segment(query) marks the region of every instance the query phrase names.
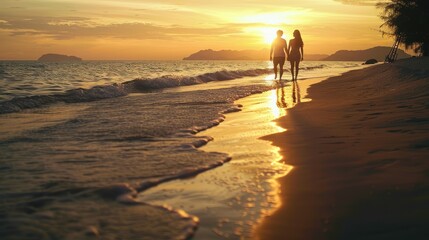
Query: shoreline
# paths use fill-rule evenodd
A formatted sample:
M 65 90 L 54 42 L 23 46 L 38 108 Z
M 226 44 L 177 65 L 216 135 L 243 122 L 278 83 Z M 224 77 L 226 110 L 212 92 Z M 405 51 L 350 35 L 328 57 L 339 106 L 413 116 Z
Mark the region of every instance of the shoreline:
M 149 189 L 139 194 L 138 200 L 144 202 L 155 205 L 163 205 L 167 204 L 175 209 L 179 209 L 199 218 L 200 226 L 192 239 L 238 239 L 252 236 L 253 224 L 260 220 L 260 215 L 278 206 L 275 191 L 271 189 L 276 182 L 269 182 L 273 176 L 287 174 L 289 167 L 279 163 L 280 157 L 275 147 L 268 141 L 257 139 L 261 136 L 283 130 L 271 123 L 277 116 L 270 107 L 265 106 L 265 100 L 274 97 L 275 103 L 275 89 L 258 94 L 254 94 L 235 101 L 235 105 L 243 105 L 242 110 L 238 112 L 227 113 L 225 121 L 219 126 L 211 128 L 197 134 L 197 136 L 211 136 L 214 140 L 198 149 L 208 152 L 228 152 L 232 160 L 216 168 L 201 173 L 191 178 L 174 180 Z M 254 126 L 245 126 L 251 118 Z M 256 112 L 264 112 L 260 115 L 254 114 Z
M 288 131 L 265 137 L 278 147 L 285 163 L 295 167 L 287 176 L 280 178 L 282 206 L 273 214 L 265 218 L 262 224 L 257 230 L 257 239 L 424 239 L 427 234 L 426 226 L 429 221 L 429 208 L 426 200 L 429 196 L 428 166 L 429 152 L 427 105 L 428 99 L 429 59 L 420 58 L 399 61 L 394 64 L 382 64 L 359 70 L 354 70 L 312 86 L 309 90 L 309 96 L 313 101 L 301 104 L 288 111 L 287 115 L 277 120 L 278 124 Z
M 226 233 L 238 237 L 251 236 L 254 224 L 259 222 L 260 219 L 259 214 L 270 214 L 270 209 L 277 205 L 278 201 L 273 199 L 271 202 L 272 195 L 270 189 L 267 192 L 267 184 L 278 184 L 272 181 L 272 177 L 273 175 L 285 173 L 286 171 L 281 169 L 273 170 L 272 166 L 270 165 L 261 170 L 258 161 L 253 162 L 254 170 L 251 166 L 242 171 L 245 174 L 254 175 L 262 181 L 258 183 L 251 178 L 247 178 L 247 180 L 243 180 L 241 184 L 238 190 L 246 193 L 237 199 L 237 195 L 232 194 L 231 201 L 227 202 L 227 206 L 232 208 L 234 211 L 225 211 L 225 213 L 234 215 L 239 219 L 246 217 L 250 221 L 237 221 L 238 228 L 233 225 L 229 219 L 215 219 L 215 227 L 221 228 L 224 226 L 232 230 Z M 112 114 L 108 114 L 107 110 L 115 116 L 122 116 L 114 114 L 122 112 L 125 105 L 127 109 L 140 109 L 144 110 L 145 104 L 150 104 L 149 100 L 148 102 L 143 100 L 152 96 L 134 95 L 118 99 L 114 98 L 109 100 L 97 101 L 89 104 L 78 104 L 72 106 L 79 106 L 79 108 L 70 109 L 70 115 L 58 116 L 60 118 L 51 119 L 47 125 L 43 124 L 38 124 L 34 125 L 31 121 L 22 123 L 26 125 L 26 129 L 31 130 L 29 134 L 33 132 L 38 135 L 37 129 L 47 127 L 50 132 L 42 132 L 39 134 L 54 133 L 54 134 L 58 133 L 58 136 L 69 136 L 70 132 L 66 134 L 59 134 L 62 130 L 60 129 L 70 129 L 68 128 L 60 128 L 55 126 L 60 125 L 74 124 L 78 128 L 85 128 L 85 125 L 79 123 L 82 122 L 87 122 L 91 120 L 90 122 L 98 123 L 101 116 L 106 116 L 105 120 L 110 120 L 107 122 L 112 122 L 113 129 L 106 127 L 106 121 L 101 125 L 95 125 L 99 126 L 100 130 L 105 130 L 110 133 L 115 129 L 123 132 L 121 126 L 112 121 L 115 118 L 111 118 Z M 249 120 L 252 120 L 254 116 L 262 117 L 263 124 L 275 129 L 279 128 L 270 120 L 272 120 L 280 116 L 276 116 L 266 120 L 266 114 L 254 110 L 251 117 L 242 119 L 241 128 L 241 133 L 246 135 L 253 134 L 251 137 L 257 140 L 262 136 L 270 134 L 272 132 L 267 132 L 265 128 L 252 132 L 248 127 L 256 127 L 259 125 L 254 122 L 249 126 Z M 260 78 L 254 78 L 244 78 L 238 82 L 234 83 L 227 81 L 220 83 L 220 87 L 218 84 L 208 84 L 201 87 L 206 90 L 209 88 L 215 90 L 219 88 L 227 88 L 235 84 L 242 83 L 248 84 L 247 88 L 241 86 L 240 91 L 235 92 L 225 92 L 232 95 L 230 99 L 248 95 L 253 91 L 251 85 L 253 85 L 254 81 L 261 82 Z M 278 104 L 283 104 L 284 97 L 281 97 L 282 91 L 271 91 L 266 94 L 271 94 L 270 107 L 269 114 L 279 114 L 279 109 Z M 263 158 L 276 161 L 280 160 L 277 153 L 272 152 L 265 149 L 253 148 L 253 146 L 258 146 L 263 144 L 243 144 L 254 151 L 268 153 L 268 155 Z M 40 116 L 41 119 L 48 117 L 48 119 L 52 110 L 55 112 L 57 107 L 61 110 L 63 106 L 68 109 L 69 105 L 55 105 L 48 108 L 35 111 L 35 113 L 47 113 L 49 116 Z M 192 86 L 181 89 L 172 89 L 167 91 L 169 96 L 179 96 L 179 92 L 197 88 Z M 142 119 L 132 121 L 133 117 L 144 116 L 153 116 L 150 114 L 142 115 L 136 114 L 121 120 L 126 120 L 132 123 L 138 123 Z M 216 237 L 222 237 L 224 233 L 222 230 L 218 231 L 212 228 L 207 229 L 211 234 L 214 233 Z M 26 112 L 7 115 L 7 117 L 13 116 L 17 118 L 21 117 L 25 113 L 25 115 L 33 113 L 31 110 Z M 253 106 L 259 104 L 266 108 L 267 100 L 258 100 L 256 104 L 248 104 L 253 107 Z M 224 152 L 224 145 L 221 143 L 218 147 L 218 152 Z M 244 207 L 245 210 L 237 213 L 235 210 L 237 206 Z M 224 183 L 224 179 L 214 176 L 216 181 L 222 184 Z M 234 132 L 230 132 L 236 138 L 240 138 L 240 132 Z M 229 191 L 230 190 L 230 186 L 227 181 L 225 189 Z M 267 141 L 263 141 L 265 146 L 269 146 L 272 144 Z M 205 190 L 210 190 L 207 186 L 209 185 L 202 184 Z M 231 181 L 237 181 L 236 176 L 232 176 Z M 181 206 L 173 206 L 180 212 Z M 254 94 L 255 98 L 262 96 L 261 94 Z M 249 190 L 253 195 L 249 194 L 249 197 L 245 196 Z M 206 130 L 199 135 L 207 135 Z M 69 118 L 77 119 L 79 120 L 68 121 Z M 234 143 L 228 145 L 233 148 L 235 147 Z M 205 239 L 205 235 L 201 234 L 201 239 Z M 294 101 L 293 98 L 289 95 L 287 97 Z M 238 164 L 238 168 L 241 169 L 242 165 Z M 204 94 L 204 98 L 211 97 Z M 255 214 L 248 214 L 249 211 L 253 212 Z M 243 152 L 247 154 L 248 148 Z M 249 156 L 243 156 L 245 160 Z M 194 179 L 190 175 L 188 179 Z M 312 80 L 307 80 L 304 82 L 309 82 Z M 139 99 L 141 101 L 135 101 L 135 99 Z M 261 81 L 267 81 L 267 78 Z M 156 114 L 161 114 L 161 112 L 157 112 Z M 292 88 L 289 93 L 293 92 Z M 215 145 L 209 144 L 210 147 Z M 202 104 L 205 102 L 197 102 Z M 112 107 L 113 103 L 116 107 Z M 58 147 L 62 147 L 61 143 Z M 216 155 L 220 153 L 212 153 Z M 139 171 L 139 175 L 143 174 Z M 189 204 L 193 204 L 192 200 Z M 191 144 L 197 147 L 194 143 Z M 12 121 L 14 119 L 7 119 Z M 134 134 L 131 131 L 130 134 Z M 139 190 L 143 190 L 140 187 Z M 219 103 L 224 103 L 223 101 Z
M 210 152 L 227 152 L 232 160 L 216 168 L 201 173 L 189 179 L 179 179 L 164 183 L 140 193 L 138 199 L 143 202 L 156 205 L 167 205 L 177 209 L 183 210 L 187 213 L 200 218 L 200 225 L 193 239 L 219 239 L 226 238 L 230 239 L 255 238 L 255 226 L 259 225 L 266 215 L 272 214 L 280 205 L 278 190 L 279 186 L 276 179 L 289 173 L 292 167 L 279 163 L 281 157 L 278 153 L 279 149 L 263 136 L 285 131 L 273 121 L 286 114 L 286 109 L 294 107 L 297 103 L 311 100 L 304 97 L 309 86 L 327 79 L 322 77 L 308 79 L 300 83 L 288 81 L 282 87 L 278 85 L 276 89 L 238 99 L 234 104 L 239 106 L 243 106 L 241 111 L 227 114 L 221 125 L 206 130 L 196 135 L 213 137 L 213 141 L 199 149 Z

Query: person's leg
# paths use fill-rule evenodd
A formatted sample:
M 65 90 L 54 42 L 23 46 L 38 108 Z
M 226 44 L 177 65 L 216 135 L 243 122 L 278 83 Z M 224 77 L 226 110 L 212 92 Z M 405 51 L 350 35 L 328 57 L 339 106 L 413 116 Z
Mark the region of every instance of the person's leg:
M 275 58 L 273 59 L 274 69 L 275 79 L 277 79 L 277 67 L 278 63 Z
M 298 73 L 299 71 L 299 67 L 300 61 L 296 61 L 295 68 L 296 68 L 295 71 L 295 80 L 297 80 Z
M 294 66 L 295 62 L 294 61 L 290 61 L 291 69 L 292 80 L 294 80 Z
M 292 95 L 293 103 L 296 103 L 297 102 L 296 97 L 296 89 L 297 91 L 296 86 L 297 82 L 293 81 L 293 86 Z
M 284 62 L 280 62 L 279 66 L 280 64 L 280 75 L 279 80 L 282 80 L 282 78 L 284 70 L 283 71 Z

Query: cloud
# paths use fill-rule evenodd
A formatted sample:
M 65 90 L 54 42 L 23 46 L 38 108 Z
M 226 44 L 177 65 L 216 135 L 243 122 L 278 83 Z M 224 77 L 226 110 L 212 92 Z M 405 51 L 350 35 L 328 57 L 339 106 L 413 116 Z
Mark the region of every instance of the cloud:
M 203 28 L 182 26 L 178 25 L 159 25 L 148 23 L 131 22 L 127 23 L 99 24 L 89 18 L 75 17 L 64 17 L 60 18 L 44 17 L 31 17 L 26 19 L 10 18 L 1 21 L 8 24 L 0 24 L 0 29 L 9 32 L 11 36 L 24 35 L 39 35 L 59 40 L 78 38 L 117 38 L 140 39 L 178 39 L 188 37 L 218 36 L 223 35 L 237 34 L 242 32 L 242 26 L 233 24 L 229 25 L 220 25 L 217 27 Z
M 380 0 L 333 0 L 339 2 L 340 2 L 344 4 L 352 5 L 369 6 L 374 6 L 379 2 L 384 2 Z

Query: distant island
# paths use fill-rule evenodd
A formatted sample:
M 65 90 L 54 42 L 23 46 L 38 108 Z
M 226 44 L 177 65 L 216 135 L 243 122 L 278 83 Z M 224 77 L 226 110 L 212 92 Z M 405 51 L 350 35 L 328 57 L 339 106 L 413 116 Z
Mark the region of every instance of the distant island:
M 348 50 L 341 50 L 323 59 L 323 61 L 365 61 L 369 59 L 375 59 L 380 62 L 383 62 L 388 54 L 391 48 L 391 47 L 382 46 L 378 46 L 376 47 L 364 50 L 356 50 L 352 51 Z M 398 59 L 408 58 L 412 57 L 411 56 L 400 49 L 398 49 Z
M 43 54 L 38 60 L 38 61 L 49 62 L 59 62 L 76 61 L 82 61 L 82 59 L 78 57 L 74 56 L 70 56 L 59 54 Z
M 383 46 L 379 46 L 364 50 L 341 50 L 331 55 L 323 54 L 304 54 L 304 60 L 315 61 L 366 61 L 369 59 L 375 59 L 379 62 L 383 62 L 390 51 L 391 47 Z M 182 60 L 268 60 L 269 56 L 269 49 L 253 50 L 217 50 L 208 49 L 204 50 L 201 50 L 186 57 Z M 398 49 L 398 59 L 410 58 L 411 56 L 400 49 Z
M 183 58 L 183 60 L 269 60 L 269 49 L 253 50 L 220 50 L 216 51 L 211 49 L 207 49 L 205 50 L 201 50 L 195 53 L 194 53 L 187 57 Z M 306 60 L 311 60 L 315 61 L 320 60 L 327 57 L 329 55 L 319 54 L 306 54 L 305 57 Z

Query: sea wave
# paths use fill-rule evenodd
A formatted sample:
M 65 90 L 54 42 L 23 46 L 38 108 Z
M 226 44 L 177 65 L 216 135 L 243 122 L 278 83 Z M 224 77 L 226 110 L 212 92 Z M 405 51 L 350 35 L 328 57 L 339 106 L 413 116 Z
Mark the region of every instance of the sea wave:
M 74 103 L 75 102 L 86 102 L 115 97 L 124 96 L 128 94 L 122 84 L 116 84 L 112 85 L 102 86 L 98 86 L 88 89 L 82 89 L 82 88 L 70 90 L 62 94 L 46 95 L 39 95 L 27 97 L 17 98 L 7 101 L 0 103 L 0 114 L 17 112 L 26 109 L 34 108 L 58 102 Z
M 231 80 L 244 77 L 260 76 L 261 75 L 271 73 L 271 69 L 249 69 L 251 70 L 233 71 L 218 71 L 210 73 L 207 73 L 196 76 L 176 76 L 170 75 L 154 78 L 141 78 L 117 84 L 100 86 L 96 86 L 89 89 L 80 88 L 66 91 L 66 93 L 49 95 L 40 95 L 25 97 L 18 97 L 4 102 L 0 102 L 0 114 L 18 112 L 22 110 L 34 108 L 58 102 L 72 103 L 79 102 L 86 102 L 109 98 L 124 96 L 133 92 L 148 92 L 161 89 L 199 84 L 214 81 L 220 81 Z
M 136 91 L 148 91 L 157 89 L 161 89 L 175 87 L 192 85 L 210 82 L 213 81 L 220 81 L 231 80 L 244 77 L 248 77 L 257 76 L 265 74 L 271 73 L 272 70 L 268 69 L 249 69 L 251 70 L 233 71 L 226 71 L 226 70 L 209 73 L 202 74 L 197 76 L 176 76 L 168 75 L 156 78 L 145 78 L 137 79 L 123 83 L 128 87 L 126 88 Z

